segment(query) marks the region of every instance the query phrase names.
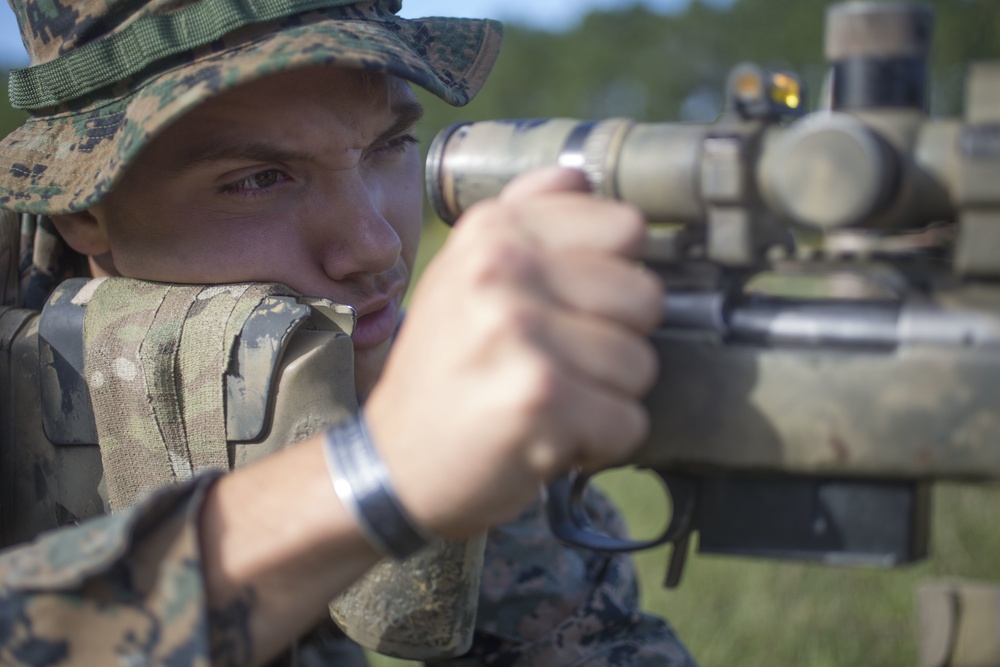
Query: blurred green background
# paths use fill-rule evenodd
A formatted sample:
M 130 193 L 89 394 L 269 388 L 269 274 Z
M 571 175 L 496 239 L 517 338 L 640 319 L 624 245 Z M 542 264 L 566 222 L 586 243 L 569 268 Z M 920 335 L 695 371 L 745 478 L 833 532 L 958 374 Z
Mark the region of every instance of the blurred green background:
M 920 565 L 889 571 L 857 570 L 692 555 L 680 589 L 665 591 L 661 586 L 667 559 L 666 548 L 636 555 L 642 579 L 644 607 L 669 618 L 704 667 L 741 666 L 847 667 L 856 665 L 909 666 L 917 664 L 914 588 L 919 580 L 932 575 L 1000 579 L 1000 489 L 941 484 L 935 490 L 931 558 Z M 423 94 L 428 113 L 419 135 L 425 148 L 439 129 L 455 121 L 495 118 L 627 116 L 646 121 L 710 121 L 718 114 L 726 75 L 732 66 L 743 60 L 795 71 L 806 80 L 814 101 L 825 69 L 822 59 L 823 0 L 736 0 L 729 9 L 712 8 L 695 0 L 682 14 L 660 15 L 638 6 L 624 11 L 592 13 L 574 30 L 555 34 L 509 24 L 501 57 L 483 93 L 465 109 L 453 109 Z M 937 18 L 932 71 L 931 112 L 936 115 L 961 114 L 965 67 L 973 60 L 1000 57 L 1000 3 L 996 0 L 933 0 Z M 616 470 L 600 482 L 619 501 L 635 534 L 649 534 L 664 520 L 665 511 L 649 500 L 650 484 L 636 482 L 636 473 Z M 448 230 L 428 212 L 420 263 L 426 262 L 445 238 Z M 5 134 L 24 117 L 6 106 L 0 100 L 0 134 Z M 393 667 L 408 663 L 372 656 L 372 667 Z

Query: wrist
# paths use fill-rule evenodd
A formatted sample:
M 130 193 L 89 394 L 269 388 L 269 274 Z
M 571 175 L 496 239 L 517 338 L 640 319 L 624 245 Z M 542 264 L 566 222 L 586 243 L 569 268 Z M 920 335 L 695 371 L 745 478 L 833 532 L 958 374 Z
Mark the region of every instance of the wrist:
M 417 524 L 403 506 L 397 495 L 390 479 L 388 470 L 374 445 L 363 414 L 360 410 L 356 415 L 330 428 L 323 437 L 324 456 L 333 487 L 342 504 L 352 513 L 362 533 L 371 544 L 384 554 L 401 560 L 426 546 L 433 540 Z

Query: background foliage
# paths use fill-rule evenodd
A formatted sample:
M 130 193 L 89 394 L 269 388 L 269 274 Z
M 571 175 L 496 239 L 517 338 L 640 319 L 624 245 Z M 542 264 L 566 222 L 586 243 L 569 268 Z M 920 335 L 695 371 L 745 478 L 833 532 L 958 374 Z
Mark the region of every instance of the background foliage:
M 23 121 L 26 115 L 22 112 L 12 109 L 5 94 L 0 100 L 0 136 L 4 136 Z M 5 71 L 0 70 L 0 84 L 5 92 L 7 88 L 7 76 Z
M 909 667 L 917 662 L 913 591 L 923 577 L 942 575 L 1000 579 L 1000 526 L 997 521 L 1000 493 L 994 488 L 939 485 L 935 498 L 932 558 L 919 565 L 892 571 L 834 569 L 798 564 L 692 556 L 681 588 L 667 592 L 660 587 L 667 558 L 665 549 L 638 554 L 645 607 L 670 619 L 704 667 L 792 665 L 810 667 L 869 665 Z M 729 10 L 714 9 L 695 0 L 684 14 L 661 16 L 639 7 L 620 12 L 591 14 L 572 32 L 553 34 L 508 25 L 504 49 L 493 76 L 481 95 L 465 109 L 453 109 L 424 94 L 427 116 L 420 134 L 425 147 L 440 128 L 458 120 L 560 116 L 589 118 L 621 115 L 647 121 L 710 121 L 719 110 L 725 78 L 732 65 L 744 60 L 796 71 L 806 79 L 814 98 L 823 76 L 822 33 L 823 0 L 737 0 Z M 937 17 L 932 76 L 932 112 L 939 115 L 961 114 L 965 65 L 974 60 L 1000 57 L 1000 3 L 995 0 L 932 0 Z M 665 514 L 628 472 L 614 472 L 602 483 L 621 504 L 635 533 L 649 534 Z M 420 261 L 426 261 L 446 234 L 444 226 L 429 216 Z M 0 135 L 5 134 L 24 117 L 0 102 Z M 373 667 L 399 666 L 400 662 L 373 657 Z

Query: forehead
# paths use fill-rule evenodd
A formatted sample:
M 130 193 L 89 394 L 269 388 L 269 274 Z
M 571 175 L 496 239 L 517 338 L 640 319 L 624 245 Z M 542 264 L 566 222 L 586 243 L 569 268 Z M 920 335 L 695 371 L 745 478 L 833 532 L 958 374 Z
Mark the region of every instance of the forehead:
M 332 107 L 366 105 L 376 107 L 391 107 L 397 100 L 413 98 L 408 83 L 397 77 L 369 71 L 327 66 L 311 66 L 269 75 L 236 87 L 211 98 L 190 113 L 197 115 L 208 113 L 224 108 L 249 104 L 256 106 L 263 103 L 280 105 L 292 97 L 296 104 L 301 104 L 303 96 L 318 105 Z
M 143 160 L 169 161 L 173 167 L 198 158 L 206 145 L 216 144 L 230 138 L 244 140 L 248 138 L 308 143 L 329 137 L 349 148 L 362 147 L 377 137 L 400 115 L 419 117 L 413 110 L 419 109 L 409 85 L 401 79 L 377 73 L 333 67 L 309 67 L 268 76 L 243 85 L 211 98 L 175 122 L 149 145 Z

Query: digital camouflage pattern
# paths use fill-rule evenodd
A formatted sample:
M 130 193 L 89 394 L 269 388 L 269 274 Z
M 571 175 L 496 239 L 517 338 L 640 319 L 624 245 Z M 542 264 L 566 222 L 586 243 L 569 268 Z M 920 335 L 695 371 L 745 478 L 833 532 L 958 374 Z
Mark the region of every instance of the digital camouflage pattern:
M 217 476 L 211 473 L 186 484 L 169 486 L 126 511 L 48 534 L 33 543 L 0 553 L 0 664 L 16 667 L 58 667 L 62 665 L 147 665 L 151 667 L 211 665 L 211 647 L 223 639 L 213 638 L 200 570 L 197 518 L 206 491 Z M 635 576 L 628 557 L 578 550 L 553 542 L 537 503 L 511 524 L 491 531 L 481 593 L 479 621 L 472 651 L 467 656 L 433 663 L 433 667 L 691 667 L 695 662 L 665 622 L 638 612 Z M 360 665 L 360 654 L 334 632 L 324 628 L 298 649 L 299 665 Z M 589 510 L 600 513 L 596 522 L 620 530 L 620 520 L 605 500 L 595 494 L 588 501 Z M 292 664 L 288 655 L 274 664 Z
M 212 95 L 262 76 L 307 65 L 333 65 L 388 73 L 412 81 L 454 105 L 466 104 L 482 86 L 499 51 L 501 24 L 491 21 L 439 18 L 406 20 L 393 15 L 399 4 L 386 0 L 370 0 L 346 6 L 312 11 L 261 24 L 246 26 L 210 43 L 170 57 L 117 84 L 48 109 L 34 110 L 26 122 L 0 142 L 0 207 L 24 212 L 57 213 L 84 210 L 101 199 L 150 139 L 173 120 Z M 10 0 L 34 66 L 124 29 L 139 19 L 135 3 L 88 0 L 63 4 L 58 0 L 42 3 Z M 187 3 L 151 2 L 139 6 L 145 14 L 165 13 Z
M 513 522 L 490 530 L 480 591 L 477 627 L 472 650 L 464 657 L 432 663 L 434 667 L 693 667 L 697 664 L 667 622 L 640 611 L 636 575 L 630 555 L 608 554 L 568 546 L 553 539 L 540 503 L 534 503 Z M 608 500 L 594 489 L 588 489 L 584 507 L 598 529 L 622 537 L 625 532 L 623 522 Z
M 19 273 L 20 237 L 20 221 L 21 215 L 11 211 L 0 209 L 0 306 L 15 307 L 20 305 L 21 282 Z
M 68 278 L 89 275 L 86 258 L 69 247 L 59 235 L 51 221 L 46 216 L 24 215 L 0 209 L 0 270 L 4 275 L 4 283 L 1 290 L 0 305 L 40 310 L 51 293 L 59 283 Z
M 210 475 L 187 485 L 167 488 L 133 509 L 44 535 L 33 543 L 0 554 L 0 663 L 13 667 L 56 667 L 60 665 L 147 665 L 151 667 L 178 665 L 209 665 L 211 641 L 200 562 L 197 521 L 204 495 L 215 477 Z

